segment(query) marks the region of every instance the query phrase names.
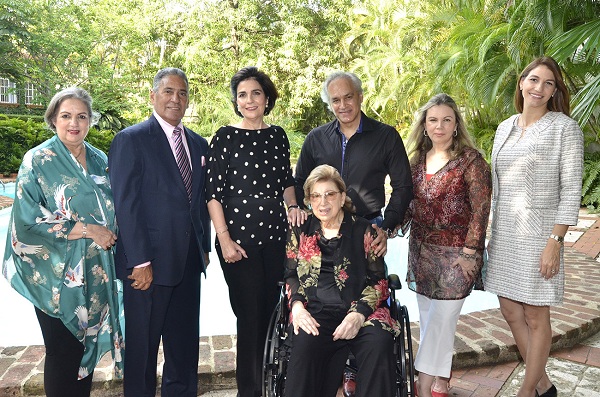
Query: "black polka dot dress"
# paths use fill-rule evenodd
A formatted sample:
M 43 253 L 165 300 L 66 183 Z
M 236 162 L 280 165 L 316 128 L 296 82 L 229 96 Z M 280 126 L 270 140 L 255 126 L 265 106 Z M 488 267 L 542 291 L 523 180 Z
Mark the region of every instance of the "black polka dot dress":
M 290 155 L 289 142 L 283 128 L 274 126 L 259 130 L 250 130 L 225 125 L 217 131 L 210 144 L 206 188 L 207 200 L 215 199 L 221 202 L 231 238 L 240 245 L 260 245 L 270 242 L 286 240 L 287 220 L 283 197 L 284 188 L 294 185 L 289 159 Z

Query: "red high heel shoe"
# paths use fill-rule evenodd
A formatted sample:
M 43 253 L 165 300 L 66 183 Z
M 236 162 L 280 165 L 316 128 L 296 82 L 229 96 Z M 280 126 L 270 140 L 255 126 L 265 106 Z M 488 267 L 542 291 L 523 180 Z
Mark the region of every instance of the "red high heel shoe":
M 431 391 L 432 397 L 449 397 L 449 392 L 440 392 L 433 389 L 434 385 L 435 387 L 435 382 L 433 383 Z M 452 377 L 452 370 L 448 379 L 448 389 L 450 389 L 450 381 Z

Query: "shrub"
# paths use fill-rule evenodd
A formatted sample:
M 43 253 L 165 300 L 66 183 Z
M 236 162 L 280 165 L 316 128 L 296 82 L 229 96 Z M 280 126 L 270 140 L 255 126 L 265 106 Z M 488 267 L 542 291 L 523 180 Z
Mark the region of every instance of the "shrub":
M 10 118 L 0 114 L 0 173 L 7 175 L 17 172 L 21 163 L 23 157 L 27 150 L 38 145 L 52 136 L 53 132 L 47 129 L 43 122 L 37 122 L 30 119 L 25 120 L 16 118 Z

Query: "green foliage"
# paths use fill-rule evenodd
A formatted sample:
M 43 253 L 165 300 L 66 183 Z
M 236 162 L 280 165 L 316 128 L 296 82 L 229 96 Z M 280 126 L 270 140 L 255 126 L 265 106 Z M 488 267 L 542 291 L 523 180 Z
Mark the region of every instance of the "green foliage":
M 235 120 L 229 99 L 229 82 L 234 73 L 242 67 L 253 65 L 265 71 L 273 80 L 281 96 L 270 120 L 275 124 L 282 124 L 287 128 L 306 132 L 328 119 L 319 95 L 321 85 L 326 75 L 332 70 L 346 68 L 348 60 L 343 53 L 340 33 L 348 29 L 345 11 L 352 5 L 350 0 L 287 0 L 275 1 L 250 0 L 246 1 L 199 2 L 188 10 L 190 17 L 185 19 L 184 34 L 171 57 L 188 71 L 193 97 L 200 100 L 192 110 L 191 116 L 196 118 L 202 136 L 209 130 L 213 131 L 219 126 Z
M 88 89 L 94 99 L 94 109 L 100 112 L 98 146 L 104 149 L 112 133 L 148 117 L 150 111 L 149 94 L 153 75 L 165 65 L 183 68 L 190 79 L 190 103 L 185 122 L 199 134 L 208 138 L 222 125 L 238 121 L 231 108 L 228 84 L 232 75 L 242 66 L 255 65 L 271 76 L 281 96 L 268 122 L 281 125 L 295 138 L 332 118 L 318 96 L 323 80 L 333 70 L 353 70 L 363 80 L 365 113 L 406 131 L 416 111 L 430 96 L 443 91 L 453 96 L 462 108 L 475 139 L 489 156 L 496 125 L 514 112 L 512 101 L 517 73 L 533 58 L 546 53 L 558 59 L 565 72 L 572 96 L 573 114 L 583 128 L 587 145 L 600 145 L 599 5 L 598 0 L 393 0 L 247 0 L 209 1 L 179 0 L 0 0 L 0 76 L 35 83 L 46 102 L 60 88 L 75 85 Z
M 114 137 L 115 133 L 113 130 L 104 130 L 95 128 L 91 128 L 86 138 L 86 141 L 96 148 L 102 151 L 107 154 L 110 148 L 110 145 Z
M 346 49 L 352 56 L 352 67 L 363 80 L 365 91 L 365 103 L 369 110 L 389 124 L 400 124 L 413 118 L 415 111 L 436 93 L 445 92 L 452 96 L 462 108 L 471 131 L 489 158 L 495 129 L 500 122 L 514 112 L 513 97 L 518 74 L 533 58 L 546 54 L 556 56 L 564 70 L 574 104 L 573 114 L 586 134 L 586 141 L 598 144 L 600 129 L 600 96 L 599 57 L 600 39 L 599 28 L 600 3 L 596 0 L 459 0 L 452 1 L 438 0 L 425 2 L 418 0 L 366 0 L 355 4 L 349 30 L 345 36 Z
M 30 37 L 27 27 L 31 17 L 31 12 L 27 0 L 0 0 L 0 55 L 0 77 L 10 77 L 16 79 L 21 78 L 24 74 L 24 60 L 21 56 L 21 50 Z
M 291 162 L 295 164 L 299 156 L 303 143 L 305 139 L 305 133 L 298 131 L 293 131 L 285 130 L 290 144 L 290 154 Z
M 582 204 L 587 206 L 591 210 L 598 212 L 600 211 L 600 152 L 595 152 L 593 153 L 585 153 L 584 160 L 583 185 L 582 186 Z
M 13 118 L 9 118 L 0 114 L 0 173 L 5 174 L 16 173 L 18 170 L 24 155 L 28 150 L 48 139 L 53 135 L 53 132 L 47 129 L 45 124 L 30 120 L 24 120 Z

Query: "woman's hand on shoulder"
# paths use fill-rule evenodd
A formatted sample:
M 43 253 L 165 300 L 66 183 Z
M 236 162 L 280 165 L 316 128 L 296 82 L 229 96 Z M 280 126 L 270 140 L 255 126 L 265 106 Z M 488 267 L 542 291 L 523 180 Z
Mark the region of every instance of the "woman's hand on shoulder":
M 296 207 L 289 208 L 287 212 L 287 216 L 288 222 L 291 227 L 298 227 L 302 225 L 306 220 L 308 216 L 307 212 L 305 210 L 298 208 L 300 207 L 294 206 Z
M 319 335 L 318 327 L 320 327 L 320 325 L 305 308 L 303 303 L 299 301 L 293 302 L 292 311 L 293 324 L 294 332 L 297 336 L 301 327 L 307 334 L 311 334 L 315 336 Z
M 347 340 L 352 339 L 357 335 L 360 329 L 365 321 L 365 316 L 357 312 L 352 312 L 347 314 L 342 322 L 335 330 L 333 334 L 333 340 L 343 339 Z

